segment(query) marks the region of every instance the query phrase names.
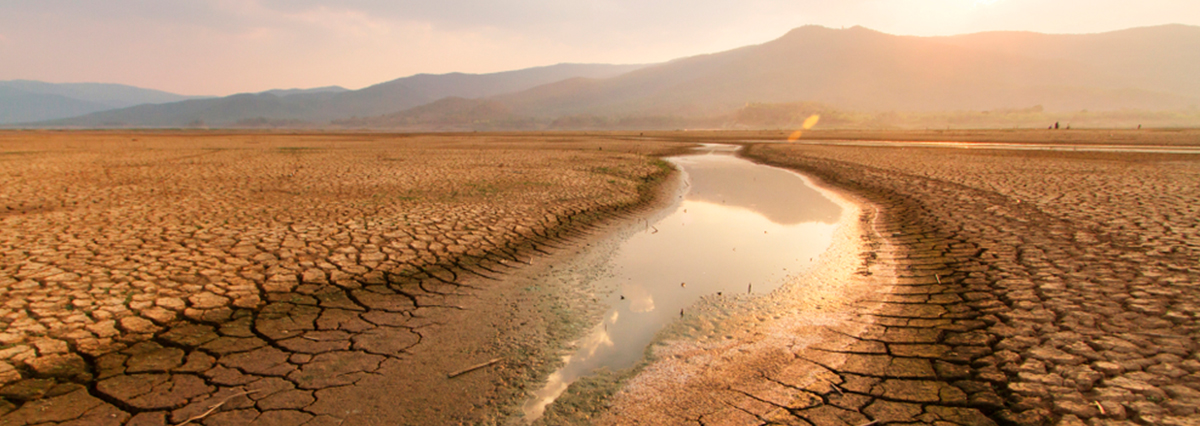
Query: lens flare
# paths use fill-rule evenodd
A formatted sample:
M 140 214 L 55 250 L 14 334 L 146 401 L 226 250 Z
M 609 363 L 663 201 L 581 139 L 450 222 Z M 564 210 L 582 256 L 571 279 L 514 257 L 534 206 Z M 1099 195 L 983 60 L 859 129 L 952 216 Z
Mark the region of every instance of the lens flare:
M 813 128 L 817 124 L 820 119 L 820 114 L 813 114 L 805 120 L 801 127 L 805 130 Z
M 802 124 L 802 129 L 794 132 L 788 137 L 788 142 L 794 142 L 800 139 L 804 130 L 808 130 L 814 127 L 818 122 L 820 118 L 820 114 L 814 114 L 805 119 L 805 120 Z

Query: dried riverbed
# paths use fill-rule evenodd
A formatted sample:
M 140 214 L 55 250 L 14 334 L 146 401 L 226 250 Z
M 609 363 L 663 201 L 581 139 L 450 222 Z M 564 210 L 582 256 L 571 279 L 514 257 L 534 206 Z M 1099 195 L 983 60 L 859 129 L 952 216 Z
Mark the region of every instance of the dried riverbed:
M 767 295 L 790 278 L 804 273 L 829 246 L 843 208 L 807 184 L 804 178 L 789 171 L 758 165 L 734 156 L 737 146 L 705 146 L 697 154 L 669 159 L 682 170 L 684 180 L 676 204 L 644 222 L 639 232 L 602 247 L 612 252 L 607 274 L 590 279 L 601 281 L 597 286 L 614 290 L 606 302 L 611 308 L 578 343 L 578 347 L 525 406 L 528 420 L 539 418 L 545 405 L 551 402 L 575 380 L 593 375 L 597 370 L 615 372 L 626 370 L 642 359 L 646 348 L 659 330 L 685 317 L 702 298 L 721 298 L 732 303 L 752 295 Z
M 11 132 L 1 142 L 6 209 L 4 260 L 4 346 L 0 347 L 0 424 L 163 424 L 187 421 L 204 424 L 365 424 L 496 423 L 521 420 L 520 401 L 558 367 L 556 348 L 586 332 L 604 313 L 601 297 L 616 290 L 584 285 L 558 265 L 585 263 L 584 274 L 604 274 L 605 258 L 587 256 L 600 241 L 587 215 L 543 229 L 521 225 L 521 220 L 542 217 L 581 185 L 608 194 L 580 198 L 586 213 L 617 203 L 644 175 L 624 166 L 667 148 L 629 134 L 626 140 L 580 135 L 447 137 L 352 135 L 273 135 Z M 748 154 L 761 161 L 802 170 L 841 190 L 852 220 L 835 235 L 826 259 L 772 298 L 706 298 L 661 333 L 641 371 L 618 388 L 585 379 L 547 412 L 547 422 L 759 424 L 763 422 L 860 425 L 869 423 L 1040 424 L 1193 424 L 1200 410 L 1200 359 L 1197 354 L 1197 225 L 1200 179 L 1195 155 L 1055 153 L 781 145 L 752 147 Z M 243 231 L 275 259 L 238 254 L 222 235 L 179 233 L 177 245 L 195 252 L 188 258 L 138 248 L 176 238 L 94 239 L 96 246 L 55 239 L 76 234 L 34 224 L 55 223 L 83 232 L 107 222 L 126 234 L 193 223 L 213 231 L 227 224 L 196 219 L 223 217 L 254 230 L 307 213 L 306 220 L 331 228 L 325 252 L 326 263 L 358 280 L 326 272 L 323 284 L 305 281 L 306 250 L 279 236 Z M 401 213 L 431 214 L 405 189 L 448 176 L 466 176 L 447 187 L 457 195 L 439 200 L 464 213 L 519 199 L 500 225 L 476 231 L 515 239 L 481 239 L 497 249 L 493 257 L 465 257 L 437 238 L 461 231 L 369 220 Z M 354 264 L 376 271 L 371 254 L 386 251 L 387 227 L 427 230 L 409 245 L 425 270 L 396 277 L 353 276 Z M 1194 132 L 1116 132 L 1122 144 L 1149 138 L 1159 145 L 1197 145 Z M 196 263 L 192 281 L 156 277 L 153 264 Z M 337 165 L 353 163 L 405 172 L 356 181 Z M 1060 139 L 1060 133 L 982 132 L 982 140 Z M 69 339 L 103 339 L 88 326 L 109 320 L 111 353 Z M 291 270 L 297 281 L 285 294 L 265 287 L 286 284 L 265 271 Z M 1111 133 L 1071 131 L 1072 143 L 1103 142 Z M 248 281 L 249 287 L 216 280 L 226 267 Z M 522 177 L 497 188 L 477 184 L 497 175 Z M 464 267 L 437 268 L 437 259 L 477 259 Z M 291 191 L 297 182 L 324 189 L 301 198 Z M 692 142 L 705 136 L 689 133 L 651 136 Z M 79 281 L 39 265 L 79 269 Z M 381 210 L 373 210 L 380 192 L 398 195 Z M 270 162 L 244 162 L 248 153 L 269 153 Z M 163 303 L 142 294 L 175 291 Z M 446 373 L 487 365 L 450 379 Z M 460 174 L 484 165 L 487 175 Z M 127 251 L 143 257 L 104 258 Z M 187 149 L 162 149 L 183 140 Z M 631 222 L 624 232 L 646 232 Z

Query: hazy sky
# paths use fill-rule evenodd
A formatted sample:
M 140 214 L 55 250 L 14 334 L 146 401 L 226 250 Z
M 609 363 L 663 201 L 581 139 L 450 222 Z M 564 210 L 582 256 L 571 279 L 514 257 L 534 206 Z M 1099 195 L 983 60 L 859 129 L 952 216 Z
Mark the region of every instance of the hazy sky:
M 218 95 L 281 88 L 339 85 L 353 89 L 417 73 L 492 72 L 565 62 L 598 63 L 649 63 L 769 41 L 796 27 L 813 24 L 835 27 L 859 25 L 892 34 L 945 35 L 994 30 L 1024 30 L 1053 33 L 1088 33 L 1171 23 L 1200 25 L 1200 0 L 613 0 L 337 0 L 0 0 L 0 80 L 29 79 L 57 82 L 112 82 L 196 95 Z

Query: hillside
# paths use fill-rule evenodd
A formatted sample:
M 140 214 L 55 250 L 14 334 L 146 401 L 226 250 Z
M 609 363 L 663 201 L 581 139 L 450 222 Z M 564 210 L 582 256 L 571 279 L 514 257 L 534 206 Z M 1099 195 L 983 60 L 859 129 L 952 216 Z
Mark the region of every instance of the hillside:
M 526 89 L 564 79 L 581 76 L 602 78 L 614 76 L 641 67 L 641 65 L 561 64 L 551 66 L 488 74 L 467 74 L 457 73 L 437 75 L 421 74 L 394 80 L 353 91 L 341 91 L 334 89 L 301 91 L 279 90 L 250 94 L 239 94 L 221 98 L 194 100 L 151 106 L 142 106 L 96 113 L 68 119 L 36 124 L 42 126 L 89 127 L 140 127 L 229 126 L 248 121 L 268 121 L 307 122 L 311 125 L 324 125 L 331 121 L 381 115 L 398 112 L 449 97 L 477 98 Z
M 826 123 L 850 126 L 953 126 L 960 123 L 984 126 L 1019 126 L 1066 117 L 1084 117 L 1092 123 L 1176 125 L 1192 123 L 1200 98 L 1200 26 L 1169 25 L 1096 34 L 1056 35 L 1021 32 L 992 32 L 946 37 L 895 36 L 859 27 L 844 29 L 804 26 L 767 43 L 646 66 L 589 65 L 567 64 L 490 74 L 419 74 L 356 90 L 276 91 L 130 108 L 46 123 L 52 126 L 86 126 L 168 127 L 195 125 L 218 126 L 319 126 L 437 130 L 455 129 L 748 127 L 782 125 L 805 119 L 802 112 L 820 104 Z M 965 112 L 998 111 L 986 117 Z
M 1088 35 L 1052 35 L 1025 33 L 985 33 L 954 37 L 915 37 L 890 35 L 859 27 L 842 30 L 811 26 L 796 29 L 774 41 L 724 52 L 681 59 L 604 80 L 574 79 L 496 98 L 524 114 L 545 117 L 574 114 L 665 114 L 700 115 L 727 112 L 749 103 L 821 102 L 849 109 L 923 111 L 1028 107 L 1041 104 L 1048 110 L 1111 109 L 1131 108 L 1158 109 L 1185 108 L 1200 102 L 1200 83 L 1193 76 L 1200 74 L 1200 27 L 1166 26 Z
M 167 92 L 124 85 L 95 83 L 50 83 L 28 80 L 0 81 L 0 124 L 50 120 L 76 116 L 94 112 L 145 104 L 153 104 L 179 101 L 196 98 Z

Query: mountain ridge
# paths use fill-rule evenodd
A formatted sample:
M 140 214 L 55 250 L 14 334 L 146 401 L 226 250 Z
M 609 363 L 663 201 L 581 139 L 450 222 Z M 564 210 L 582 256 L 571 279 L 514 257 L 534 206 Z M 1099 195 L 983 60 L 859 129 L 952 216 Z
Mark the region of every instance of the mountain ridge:
M 202 97 L 182 95 L 163 91 L 120 84 L 102 83 L 51 83 L 33 80 L 9 80 L 0 82 L 0 124 L 5 124 L 66 118 L 99 111 L 128 107 L 141 104 L 152 104 L 174 102 Z
M 841 30 L 805 25 L 769 42 L 728 51 L 678 59 L 599 82 L 564 82 L 498 98 L 522 112 L 540 117 L 549 114 L 659 114 L 673 112 L 728 110 L 747 103 L 811 101 L 833 104 L 848 108 L 874 110 L 942 110 L 1026 107 L 1040 104 L 1055 110 L 1133 108 L 1182 108 L 1200 99 L 1200 89 L 1189 75 L 1200 75 L 1200 55 L 1171 51 L 1172 80 L 1149 85 L 1147 79 L 1166 58 L 1146 55 L 1126 60 L 1126 66 L 1141 60 L 1141 68 L 1114 77 L 1098 70 L 1107 64 L 1102 60 L 1048 55 L 1019 55 L 1019 50 L 1004 50 L 972 46 L 970 38 L 895 36 L 860 27 Z M 1050 39 L 1081 37 L 1089 51 L 1100 51 L 1113 35 L 1103 34 L 1078 36 L 1038 35 Z M 1167 27 L 1169 31 L 1187 33 L 1183 40 L 1200 40 L 1200 27 Z M 1134 40 L 1125 51 L 1145 53 L 1146 40 Z M 1163 29 L 1153 27 L 1141 32 L 1158 33 Z M 1141 92 L 1139 97 L 1124 96 L 1131 91 Z
M 96 113 L 42 125 L 61 126 L 181 126 L 187 123 L 227 127 L 248 120 L 258 123 L 304 123 L 308 126 L 429 129 L 522 128 L 574 123 L 718 123 L 751 104 L 817 103 L 845 111 L 908 112 L 1015 110 L 1034 108 L 1048 112 L 1137 110 L 1158 111 L 1194 109 L 1200 102 L 1200 76 L 1200 27 L 1180 25 L 1135 28 L 1105 33 L 1068 35 L 1025 32 L 993 32 L 931 37 L 891 35 L 859 26 L 840 30 L 810 25 L 796 28 L 771 41 L 724 51 L 680 58 L 658 64 L 622 66 L 566 64 L 487 74 L 418 74 L 351 91 L 335 93 L 299 93 L 282 97 L 261 93 Z M 601 70 L 590 74 L 571 67 L 591 67 Z
M 645 65 L 573 64 L 557 64 L 548 66 L 485 74 L 419 74 L 372 85 L 362 89 L 342 92 L 328 91 L 287 94 L 280 96 L 271 92 L 247 93 L 212 99 L 193 100 L 153 106 L 142 106 L 99 112 L 77 117 L 34 124 L 41 126 L 105 127 L 116 126 L 174 127 L 204 125 L 228 126 L 244 120 L 327 122 L 394 113 L 453 96 L 466 98 L 485 97 L 511 90 L 520 90 L 580 74 L 604 76 L 619 74 Z

